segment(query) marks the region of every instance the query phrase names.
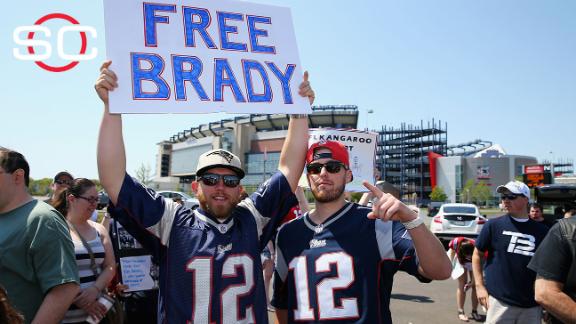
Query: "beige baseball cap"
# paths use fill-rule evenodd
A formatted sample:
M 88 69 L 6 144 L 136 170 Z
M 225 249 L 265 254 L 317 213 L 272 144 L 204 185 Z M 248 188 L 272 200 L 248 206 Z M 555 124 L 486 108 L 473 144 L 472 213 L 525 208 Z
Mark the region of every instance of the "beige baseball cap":
M 199 158 L 199 159 L 196 171 L 196 176 L 200 176 L 204 174 L 208 169 L 220 167 L 229 169 L 233 171 L 241 178 L 245 177 L 245 173 L 242 168 L 240 160 L 237 156 L 228 151 L 221 149 L 216 149 L 203 153 Z

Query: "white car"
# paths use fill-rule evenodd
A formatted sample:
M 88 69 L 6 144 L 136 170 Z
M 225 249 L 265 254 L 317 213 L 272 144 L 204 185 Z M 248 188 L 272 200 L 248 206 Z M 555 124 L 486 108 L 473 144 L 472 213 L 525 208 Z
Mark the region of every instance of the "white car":
M 180 200 L 184 205 L 186 207 L 190 209 L 193 209 L 199 206 L 199 202 L 197 198 L 194 198 L 183 192 L 177 191 L 158 191 L 157 193 L 162 196 L 169 199 L 174 200 Z
M 447 243 L 452 238 L 460 236 L 471 238 L 475 238 L 477 237 L 486 221 L 485 217 L 481 215 L 477 206 L 473 204 L 455 203 L 448 203 L 442 205 L 430 224 L 430 231 L 437 236 L 443 243 Z

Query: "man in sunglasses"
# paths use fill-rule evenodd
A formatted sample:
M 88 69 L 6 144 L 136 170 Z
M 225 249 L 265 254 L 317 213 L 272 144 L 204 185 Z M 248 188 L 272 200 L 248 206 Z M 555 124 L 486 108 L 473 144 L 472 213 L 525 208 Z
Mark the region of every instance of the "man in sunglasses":
M 427 283 L 432 279 L 447 279 L 451 273 L 451 265 L 442 245 L 423 223 L 417 214 L 399 200 L 364 181 L 364 185 L 376 197 L 372 207 L 368 208 L 345 200 L 344 195 L 345 185 L 354 178 L 349 166 L 349 151 L 342 143 L 334 141 L 322 141 L 313 144 L 309 149 L 306 156 L 307 181 L 316 200 L 315 209 L 298 219 L 284 225 L 279 231 L 277 238 L 276 270 L 274 276 L 274 296 L 273 303 L 279 323 L 392 323 L 389 305 L 394 274 L 399 270 L 404 271 Z
M 65 171 L 61 171 L 56 174 L 50 188 L 53 191 L 50 197 L 43 202 L 45 202 L 52 205 L 54 199 L 60 195 L 60 193 L 69 188 L 74 178 L 69 172 Z
M 253 194 L 244 200 L 239 199 L 242 189 L 240 181 L 245 175 L 238 157 L 225 150 L 217 149 L 206 152 L 199 157 L 196 170 L 197 180 L 191 186 L 200 200 L 200 208 L 192 210 L 161 197 L 126 174 L 125 167 L 126 162 L 122 132 L 121 115 L 108 113 L 108 92 L 117 87 L 117 77 L 109 67 L 112 62 L 105 62 L 95 86 L 97 92 L 104 103 L 105 109 L 101 125 L 98 146 L 98 164 L 101 182 L 112 202 L 111 213 L 136 238 L 139 232 L 156 237 L 162 246 L 159 250 L 160 274 L 159 323 L 268 323 L 268 317 L 260 257 L 261 252 L 274 233 L 282 218 L 297 202 L 294 192 L 303 169 L 308 137 L 308 119 L 306 115 L 295 115 L 291 117 L 287 136 L 280 155 L 279 170 Z M 304 81 L 300 86 L 299 93 L 313 102 L 314 95 L 305 72 Z M 139 228 L 123 222 L 123 217 L 132 217 Z
M 534 287 L 536 273 L 526 267 L 548 231 L 548 227 L 529 218 L 528 207 L 530 196 L 529 188 L 523 183 L 519 181 L 511 181 L 504 185 L 497 187 L 497 193 L 501 194 L 502 204 L 507 214 L 497 218 L 489 220 L 483 227 L 477 239 L 472 261 L 478 300 L 487 310 L 486 323 L 514 322 L 519 323 L 541 323 L 541 307 L 535 302 Z M 486 258 L 482 267 L 482 255 Z

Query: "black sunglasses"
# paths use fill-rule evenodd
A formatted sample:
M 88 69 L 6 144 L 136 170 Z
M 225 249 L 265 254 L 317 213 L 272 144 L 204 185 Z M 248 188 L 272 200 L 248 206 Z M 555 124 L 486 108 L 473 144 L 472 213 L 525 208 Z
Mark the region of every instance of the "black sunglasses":
M 330 173 L 336 173 L 340 172 L 341 168 L 347 169 L 346 168 L 346 167 L 342 162 L 336 161 L 329 161 L 325 163 L 314 162 L 316 163 L 311 163 L 306 166 L 306 169 L 309 174 L 320 174 L 322 169 L 322 168 L 326 168 L 326 170 Z
M 508 194 L 506 195 L 501 195 L 501 200 L 505 200 L 506 199 L 511 200 L 515 200 L 517 198 L 522 196 L 523 195 L 513 194 Z
M 225 186 L 232 188 L 233 188 L 237 187 L 240 183 L 240 179 L 238 176 L 234 175 L 221 175 L 208 173 L 201 176 L 199 179 L 203 183 L 208 186 L 212 186 L 216 185 L 222 178 Z
M 68 186 L 72 185 L 72 181 L 67 180 L 63 180 L 59 179 L 54 181 L 56 184 L 63 185 L 68 185 Z

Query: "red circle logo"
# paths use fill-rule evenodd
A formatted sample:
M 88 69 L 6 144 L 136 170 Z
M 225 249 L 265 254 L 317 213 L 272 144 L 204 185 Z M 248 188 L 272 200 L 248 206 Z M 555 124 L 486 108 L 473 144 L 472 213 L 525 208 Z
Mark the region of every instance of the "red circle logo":
M 45 22 L 49 20 L 56 19 L 62 19 L 79 26 L 79 22 L 74 18 L 66 14 L 60 13 L 53 13 L 44 16 L 37 20 L 33 25 L 40 25 Z M 53 72 L 63 72 L 71 69 L 75 67 L 79 62 L 77 61 L 73 61 L 63 66 L 51 66 L 41 61 L 35 61 L 36 64 L 43 69 Z M 85 32 L 80 32 L 81 40 L 81 46 L 79 54 L 85 54 L 87 46 L 87 38 Z M 28 53 L 35 54 L 33 46 L 27 46 Z M 33 39 L 35 32 L 29 32 L 27 39 Z

